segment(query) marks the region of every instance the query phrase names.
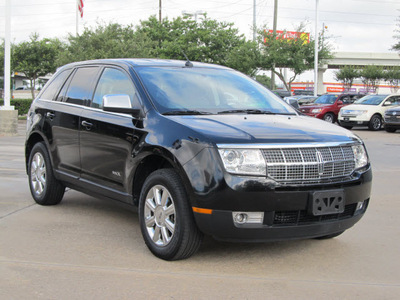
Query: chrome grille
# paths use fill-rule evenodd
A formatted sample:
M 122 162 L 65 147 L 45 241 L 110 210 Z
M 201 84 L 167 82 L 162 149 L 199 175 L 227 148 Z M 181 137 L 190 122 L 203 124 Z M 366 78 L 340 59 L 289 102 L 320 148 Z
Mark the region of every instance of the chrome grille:
M 332 147 L 319 147 L 297 148 L 285 148 L 263 149 L 262 151 L 267 164 L 267 170 L 268 176 L 281 183 L 317 183 L 324 180 L 329 180 L 340 181 L 341 178 L 351 175 L 355 167 L 354 154 L 351 146 L 334 146 Z

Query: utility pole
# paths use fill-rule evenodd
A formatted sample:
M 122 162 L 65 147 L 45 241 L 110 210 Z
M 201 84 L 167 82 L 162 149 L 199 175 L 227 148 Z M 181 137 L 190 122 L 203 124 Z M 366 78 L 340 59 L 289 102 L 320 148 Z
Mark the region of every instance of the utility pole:
M 162 0 L 159 0 L 159 23 L 161 23 L 162 19 Z
M 276 36 L 277 24 L 278 3 L 278 0 L 274 0 L 274 12 L 273 29 L 273 38 L 277 37 Z M 274 71 L 275 67 L 275 64 L 273 64 L 271 71 L 271 90 L 274 90 L 275 88 L 275 75 Z
M 253 0 L 253 41 L 256 41 L 256 27 L 257 29 L 256 24 L 256 0 Z

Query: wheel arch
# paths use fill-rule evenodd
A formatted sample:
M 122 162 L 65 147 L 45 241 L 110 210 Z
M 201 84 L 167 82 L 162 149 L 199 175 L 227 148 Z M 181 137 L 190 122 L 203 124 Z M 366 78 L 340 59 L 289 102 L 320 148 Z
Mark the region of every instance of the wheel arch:
M 160 169 L 164 169 L 168 168 L 173 169 L 178 173 L 187 192 L 190 185 L 189 180 L 187 177 L 183 168 L 177 160 L 171 153 L 167 154 L 163 151 L 154 151 L 150 154 L 141 159 L 141 160 L 134 172 L 132 179 L 132 190 L 133 202 L 137 207 L 139 200 L 140 194 L 145 181 L 148 176 L 153 172 Z
M 26 172 L 28 172 L 28 168 L 29 158 L 32 150 L 35 144 L 39 142 L 44 142 L 46 146 L 47 150 L 48 148 L 48 146 L 45 139 L 40 133 L 36 132 L 35 132 L 30 135 L 25 144 L 25 162 Z M 50 160 L 52 159 L 50 155 Z

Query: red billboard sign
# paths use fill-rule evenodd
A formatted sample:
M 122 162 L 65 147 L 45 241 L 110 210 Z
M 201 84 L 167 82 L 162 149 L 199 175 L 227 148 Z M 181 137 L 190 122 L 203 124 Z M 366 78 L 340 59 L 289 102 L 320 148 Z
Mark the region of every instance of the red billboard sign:
M 287 31 L 277 30 L 276 33 L 276 39 L 292 40 L 300 38 L 300 39 L 304 40 L 304 43 L 309 43 L 310 41 L 310 34 L 305 32 L 301 32 Z M 269 30 L 268 32 L 271 36 L 273 34 L 273 30 Z

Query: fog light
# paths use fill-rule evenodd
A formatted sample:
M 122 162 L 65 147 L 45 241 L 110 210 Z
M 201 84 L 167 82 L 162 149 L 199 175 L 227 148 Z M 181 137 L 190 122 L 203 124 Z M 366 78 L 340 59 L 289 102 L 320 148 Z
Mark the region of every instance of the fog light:
M 358 212 L 364 209 L 364 202 L 359 202 L 357 203 L 356 212 Z
M 233 217 L 235 222 L 239 224 L 243 224 L 246 223 L 248 217 L 247 214 L 243 213 L 235 213 Z
M 232 215 L 234 223 L 237 224 L 241 225 L 246 224 L 261 224 L 263 223 L 264 213 L 262 212 L 232 212 Z

